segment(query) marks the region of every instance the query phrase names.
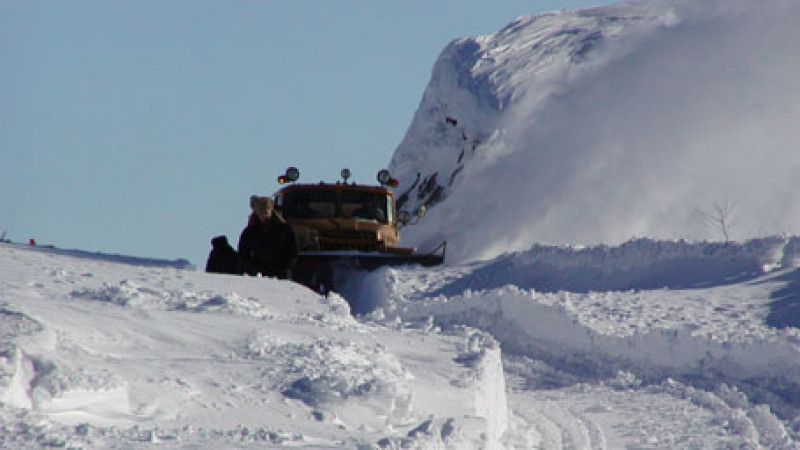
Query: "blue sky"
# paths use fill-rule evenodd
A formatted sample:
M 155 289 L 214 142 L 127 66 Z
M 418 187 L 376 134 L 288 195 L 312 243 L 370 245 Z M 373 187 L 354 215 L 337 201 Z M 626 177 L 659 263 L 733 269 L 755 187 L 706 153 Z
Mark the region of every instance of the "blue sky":
M 0 0 L 0 230 L 16 242 L 32 239 L 61 247 L 173 259 L 187 258 L 202 268 L 213 236 L 226 233 L 234 247 L 249 212 L 248 197 L 252 194 L 271 194 L 278 186 L 275 179 L 288 165 L 297 165 L 305 181 L 334 180 L 342 167 L 349 166 L 358 182 L 373 182 L 375 172 L 386 165 L 409 125 L 439 53 L 451 39 L 496 31 L 519 15 L 609 3 L 601 1 L 415 1 L 393 2 L 351 1 L 168 1 L 79 1 L 61 2 Z

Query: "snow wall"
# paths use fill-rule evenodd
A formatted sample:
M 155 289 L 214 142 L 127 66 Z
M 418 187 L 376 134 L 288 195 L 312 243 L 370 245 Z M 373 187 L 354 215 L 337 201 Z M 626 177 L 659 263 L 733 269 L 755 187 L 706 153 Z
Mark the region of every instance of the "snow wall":
M 800 176 L 800 86 L 794 78 L 800 71 L 800 59 L 792 57 L 800 40 L 800 2 L 777 0 L 765 5 L 747 0 L 665 0 L 521 17 L 494 34 L 455 40 L 441 53 L 413 122 L 394 154 L 390 168 L 402 181 L 399 189 L 402 206 L 412 212 L 420 203 L 429 205 L 429 213 L 418 226 L 404 229 L 404 241 L 426 250 L 447 239 L 452 262 L 491 258 L 503 252 L 528 249 L 534 243 L 616 244 L 638 236 L 665 239 L 724 239 L 722 227 L 713 221 L 724 215 L 728 238 L 738 240 L 778 233 L 794 233 L 800 226 L 800 193 L 792 186 Z

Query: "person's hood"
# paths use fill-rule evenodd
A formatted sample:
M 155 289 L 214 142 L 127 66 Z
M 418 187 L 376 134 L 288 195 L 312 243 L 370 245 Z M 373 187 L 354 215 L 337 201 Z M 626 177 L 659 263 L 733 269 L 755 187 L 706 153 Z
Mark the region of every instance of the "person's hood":
M 218 236 L 214 238 L 211 241 L 213 248 L 221 248 L 228 247 L 229 245 L 228 241 L 226 236 Z

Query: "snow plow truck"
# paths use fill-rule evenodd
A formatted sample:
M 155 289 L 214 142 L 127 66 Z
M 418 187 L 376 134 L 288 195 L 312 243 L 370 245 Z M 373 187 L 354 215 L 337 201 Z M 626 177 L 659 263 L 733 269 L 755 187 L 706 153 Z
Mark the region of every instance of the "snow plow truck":
M 414 248 L 400 246 L 399 229 L 410 223 L 411 214 L 406 211 L 398 214 L 393 193 L 389 188 L 398 186 L 398 182 L 385 169 L 377 173 L 378 185 L 360 185 L 349 181 L 351 172 L 347 169 L 341 170 L 341 181 L 333 183 L 302 184 L 298 182 L 300 174 L 297 168 L 291 167 L 278 177 L 278 182 L 284 186 L 273 195 L 275 208 L 291 227 L 295 235 L 298 253 L 296 261 L 291 269 L 291 279 L 321 293 L 326 293 L 342 285 L 354 271 L 370 271 L 383 266 L 418 264 L 424 266 L 435 266 L 443 263 L 446 250 L 446 241 L 428 253 L 417 253 Z M 416 211 L 417 221 L 424 215 L 424 207 Z

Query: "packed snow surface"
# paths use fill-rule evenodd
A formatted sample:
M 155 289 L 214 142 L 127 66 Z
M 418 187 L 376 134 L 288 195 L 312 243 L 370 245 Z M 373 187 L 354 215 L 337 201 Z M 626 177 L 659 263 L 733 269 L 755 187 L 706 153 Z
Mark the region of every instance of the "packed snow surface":
M 170 267 L 168 262 L 100 259 L 14 244 L 0 244 L 0 418 L 0 447 L 31 448 L 47 445 L 74 447 L 161 447 L 468 448 L 716 448 L 720 447 L 797 448 L 800 437 L 800 271 L 797 267 L 799 238 L 773 237 L 739 243 L 698 243 L 638 240 L 615 247 L 538 247 L 485 262 L 432 268 L 384 268 L 351 280 L 344 295 L 321 296 L 289 281 L 210 274 Z M 353 318 L 348 301 L 374 304 L 372 312 Z

